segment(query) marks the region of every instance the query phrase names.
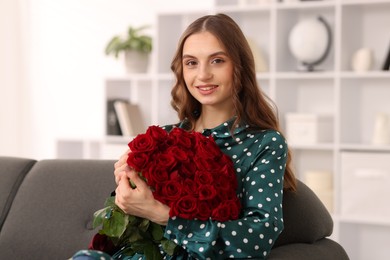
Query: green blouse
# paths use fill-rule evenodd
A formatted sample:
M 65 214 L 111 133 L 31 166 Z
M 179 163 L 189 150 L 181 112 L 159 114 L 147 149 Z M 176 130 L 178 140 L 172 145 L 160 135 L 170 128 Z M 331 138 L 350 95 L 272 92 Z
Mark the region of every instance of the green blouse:
M 279 132 L 272 130 L 266 130 L 254 132 L 249 131 L 247 126 L 238 126 L 232 136 L 229 131 L 234 118 L 212 129 L 204 129 L 203 134 L 212 135 L 218 145 L 223 152 L 232 158 L 237 173 L 238 185 L 237 195 L 241 199 L 242 211 L 239 219 L 222 223 L 210 220 L 206 221 L 188 220 L 173 217 L 168 222 L 164 236 L 183 247 L 191 257 L 186 256 L 182 259 L 215 259 L 238 258 L 249 258 L 262 259 L 267 257 L 275 241 L 283 229 L 282 199 L 283 195 L 283 177 L 286 165 L 287 151 L 287 145 L 285 140 Z M 169 131 L 175 126 L 165 126 L 165 130 Z M 179 127 L 183 127 L 182 123 Z
M 197 259 L 211 259 L 241 258 L 263 259 L 267 258 L 275 241 L 283 229 L 282 199 L 283 195 L 283 178 L 286 165 L 287 153 L 287 145 L 283 136 L 278 132 L 273 130 L 249 131 L 248 126 L 243 125 L 236 128 L 232 137 L 230 131 L 234 118 L 212 129 L 205 129 L 202 134 L 212 136 L 222 151 L 232 158 L 236 171 L 238 183 L 237 196 L 241 199 L 242 209 L 239 219 L 233 221 L 221 222 L 210 220 L 206 221 L 194 220 L 187 220 L 175 217 L 169 219 L 164 236 L 184 248 L 179 255 L 172 257 L 166 254 L 164 259 L 188 260 Z M 85 250 L 79 252 L 78 255 L 87 256 L 93 259 L 144 259 L 143 255 L 137 254 L 131 257 L 122 255 L 125 246 L 111 258 L 102 252 Z M 185 128 L 185 121 L 178 125 L 168 125 L 163 128 L 169 132 L 175 127 Z

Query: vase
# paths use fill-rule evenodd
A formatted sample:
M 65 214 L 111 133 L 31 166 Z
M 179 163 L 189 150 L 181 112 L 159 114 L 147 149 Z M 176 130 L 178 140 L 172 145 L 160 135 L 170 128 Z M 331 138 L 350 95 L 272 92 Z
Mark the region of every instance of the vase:
M 378 113 L 376 116 L 372 141 L 373 144 L 378 145 L 390 144 L 390 117 L 388 114 L 384 113 Z
M 125 65 L 127 73 L 146 73 L 148 69 L 149 61 L 149 54 L 147 53 L 131 50 L 129 51 L 125 51 Z
M 352 58 L 351 66 L 354 71 L 361 72 L 370 70 L 372 66 L 373 62 L 373 53 L 371 49 L 367 48 L 361 48 L 355 52 Z

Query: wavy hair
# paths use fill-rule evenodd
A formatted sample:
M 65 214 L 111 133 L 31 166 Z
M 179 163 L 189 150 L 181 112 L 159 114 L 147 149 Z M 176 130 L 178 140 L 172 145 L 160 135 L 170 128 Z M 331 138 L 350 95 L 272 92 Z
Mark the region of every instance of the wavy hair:
M 191 95 L 186 86 L 183 75 L 183 68 L 182 59 L 183 47 L 188 37 L 194 34 L 206 31 L 214 35 L 225 48 L 225 50 L 233 64 L 233 86 L 231 94 L 236 120 L 232 126 L 236 126 L 241 122 L 245 122 L 251 130 L 257 130 L 272 129 L 280 132 L 277 108 L 270 98 L 260 89 L 257 82 L 253 55 L 249 45 L 243 33 L 240 28 L 233 19 L 224 14 L 202 16 L 189 25 L 180 38 L 177 49 L 171 64 L 171 69 L 175 75 L 176 81 L 171 92 L 172 96 L 171 106 L 177 111 L 180 120 L 188 119 L 188 129 L 193 130 L 197 119 L 201 113 L 201 104 Z M 287 162 L 284 178 L 284 189 L 296 190 L 296 180 L 291 165 L 291 153 L 288 149 Z

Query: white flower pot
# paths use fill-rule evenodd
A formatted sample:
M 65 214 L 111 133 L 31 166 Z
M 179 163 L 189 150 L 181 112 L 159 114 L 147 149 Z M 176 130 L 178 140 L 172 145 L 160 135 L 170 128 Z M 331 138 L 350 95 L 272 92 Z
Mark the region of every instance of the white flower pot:
M 125 61 L 126 71 L 129 73 L 146 73 L 148 69 L 149 61 L 149 54 L 141 52 L 135 51 L 126 51 L 125 54 Z

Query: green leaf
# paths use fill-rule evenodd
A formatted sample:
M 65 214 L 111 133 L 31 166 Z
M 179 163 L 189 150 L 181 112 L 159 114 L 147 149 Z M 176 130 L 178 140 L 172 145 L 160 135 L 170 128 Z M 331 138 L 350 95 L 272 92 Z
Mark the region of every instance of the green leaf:
M 149 245 L 149 243 L 145 245 L 143 249 L 143 253 L 145 256 L 146 260 L 162 260 L 163 258 L 164 257 L 160 254 L 159 249 L 157 246 L 151 243 Z
M 162 227 L 160 225 L 153 222 L 151 222 L 151 232 L 152 236 L 155 241 L 160 241 L 163 237 L 164 232 Z
M 161 242 L 162 247 L 163 249 L 167 254 L 172 256 L 175 252 L 177 247 L 177 244 L 172 241 L 167 239 L 163 239 Z
M 93 226 L 93 228 L 95 228 L 102 225 L 104 220 L 105 220 L 105 217 L 109 211 L 110 211 L 111 207 L 106 207 L 104 208 L 99 210 L 94 213 Z
M 103 220 L 103 227 L 102 229 L 107 236 L 120 238 L 125 231 L 128 223 L 128 215 L 127 215 L 122 212 L 121 212 L 114 210 L 112 214 L 111 218 Z

